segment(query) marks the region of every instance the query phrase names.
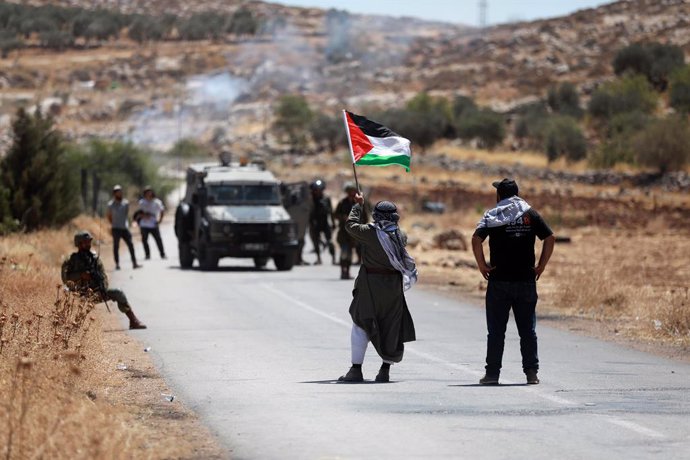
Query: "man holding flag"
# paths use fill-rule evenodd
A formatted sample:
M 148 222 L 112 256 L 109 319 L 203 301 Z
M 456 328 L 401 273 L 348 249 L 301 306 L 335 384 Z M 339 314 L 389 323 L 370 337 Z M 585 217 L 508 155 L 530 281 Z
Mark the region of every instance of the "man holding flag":
M 398 226 L 399 216 L 396 205 L 389 201 L 379 201 L 373 209 L 374 223 L 360 224 L 364 199 L 356 184 L 358 192 L 354 196 L 355 203 L 346 222 L 347 233 L 362 246 L 362 263 L 354 286 L 353 297 L 349 310 L 353 323 L 351 334 L 351 369 L 338 380 L 342 382 L 363 382 L 362 366 L 367 346 L 370 341 L 383 361 L 375 380 L 379 382 L 389 382 L 390 365 L 402 361 L 405 343 L 416 339 L 413 321 L 407 306 L 404 291 L 410 288 L 417 280 L 417 271 L 414 260 L 405 250 L 406 238 Z M 394 164 L 401 165 L 409 171 L 410 159 L 410 142 L 381 125 L 349 112 L 343 112 L 356 180 L 356 164 L 384 166 Z

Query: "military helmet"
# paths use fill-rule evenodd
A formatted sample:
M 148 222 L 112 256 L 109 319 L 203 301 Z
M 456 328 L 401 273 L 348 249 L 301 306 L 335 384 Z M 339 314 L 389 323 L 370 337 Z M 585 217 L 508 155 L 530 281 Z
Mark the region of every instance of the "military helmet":
M 91 234 L 88 231 L 84 230 L 82 231 L 78 231 L 74 236 L 74 244 L 75 246 L 79 246 L 82 241 L 90 240 L 94 240 Z
M 320 179 L 316 180 L 310 184 L 310 187 L 312 191 L 319 190 L 323 190 L 326 188 L 326 184 L 324 180 Z
M 352 191 L 357 191 L 357 188 L 354 182 L 349 181 L 345 183 L 343 187 L 343 191 L 347 193 L 347 192 Z

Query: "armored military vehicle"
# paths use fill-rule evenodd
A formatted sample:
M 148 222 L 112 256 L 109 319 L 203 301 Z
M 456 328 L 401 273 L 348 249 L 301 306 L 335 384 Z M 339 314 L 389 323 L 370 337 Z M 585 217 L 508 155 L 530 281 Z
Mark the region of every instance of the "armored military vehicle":
M 290 270 L 295 263 L 298 249 L 297 226 L 283 206 L 279 180 L 261 164 L 244 163 L 195 164 L 188 167 L 186 177 L 186 192 L 184 198 L 177 208 L 175 219 L 175 231 L 178 241 L 180 264 L 182 268 L 191 268 L 196 258 L 202 270 L 210 270 L 216 268 L 221 257 L 253 258 L 256 268 L 262 268 L 272 258 L 278 270 Z

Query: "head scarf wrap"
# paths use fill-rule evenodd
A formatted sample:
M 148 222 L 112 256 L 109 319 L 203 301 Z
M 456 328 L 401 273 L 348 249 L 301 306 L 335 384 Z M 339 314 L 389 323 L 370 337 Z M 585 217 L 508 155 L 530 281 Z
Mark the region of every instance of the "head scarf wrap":
M 373 213 L 374 223 L 373 225 L 377 232 L 377 237 L 388 257 L 389 261 L 394 268 L 402 274 L 403 278 L 403 286 L 404 290 L 410 289 L 417 280 L 418 274 L 414 260 L 408 253 L 405 248 L 405 244 L 398 225 L 399 217 L 395 204 L 388 201 L 380 201 L 375 207 Z

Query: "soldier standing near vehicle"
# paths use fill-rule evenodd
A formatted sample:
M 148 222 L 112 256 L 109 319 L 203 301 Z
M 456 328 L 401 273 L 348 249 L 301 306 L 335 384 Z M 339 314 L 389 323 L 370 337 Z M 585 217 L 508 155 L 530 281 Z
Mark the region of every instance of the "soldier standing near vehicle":
M 142 267 L 137 262 L 131 234 L 129 230 L 129 201 L 123 197 L 122 187 L 119 185 L 115 185 L 112 191 L 113 195 L 113 199 L 108 202 L 107 218 L 111 226 L 111 232 L 113 239 L 113 254 L 116 265 L 116 269 L 120 271 L 119 256 L 119 247 L 120 239 L 123 239 L 128 247 L 134 269 Z
M 283 198 L 283 205 L 297 226 L 298 247 L 296 256 L 295 265 L 309 265 L 303 259 L 302 253 L 305 241 L 305 237 L 308 226 L 311 207 L 310 188 L 308 182 L 300 182 L 292 184 L 281 184 L 281 191 Z
M 71 254 L 69 258 L 63 262 L 61 272 L 62 281 L 69 288 L 83 295 L 91 297 L 94 302 L 106 302 L 110 300 L 117 302 L 119 310 L 129 318 L 129 329 L 147 329 L 145 325 L 136 317 L 124 293 L 118 289 L 112 289 L 108 287 L 108 280 L 102 263 L 98 256 L 91 251 L 92 237 L 88 231 L 80 231 L 74 235 L 74 244 L 79 250 Z
M 544 271 L 553 251 L 555 240 L 552 231 L 536 210 L 518 196 L 518 187 L 515 181 L 506 178 L 492 184 L 497 190 L 497 205 L 486 212 L 478 224 L 472 239 L 472 248 L 479 270 L 488 283 L 486 294 L 486 317 L 488 333 L 486 363 L 486 373 L 479 383 L 483 385 L 497 385 L 499 381 L 507 322 L 512 308 L 520 339 L 520 348 L 522 356 L 522 365 L 528 384 L 539 384 L 538 373 L 539 366 L 536 331 L 536 313 L 537 295 L 536 282 Z M 535 237 L 543 240 L 541 255 L 535 267 Z M 486 263 L 482 242 L 489 236 L 490 266 Z
M 323 235 L 334 265 L 336 264 L 335 255 L 335 248 L 332 239 L 332 232 L 335 228 L 335 225 L 330 197 L 324 194 L 324 190 L 326 186 L 325 181 L 318 179 L 310 185 L 312 196 L 312 205 L 309 217 L 309 230 L 316 254 L 317 260 L 315 264 L 320 265 L 322 262 L 320 251 L 321 247 L 321 235 Z
M 373 211 L 374 224 L 361 224 L 364 199 L 358 192 L 354 197 L 356 203 L 352 208 L 346 224 L 347 231 L 354 239 L 362 244 L 362 265 L 354 285 L 353 298 L 349 311 L 353 322 L 351 337 L 352 366 L 347 373 L 338 380 L 345 382 L 363 382 L 363 376 L 361 368 L 368 343 L 370 340 L 383 361 L 375 380 L 379 382 L 389 382 L 390 365 L 401 361 L 404 353 L 404 343 L 416 340 L 414 324 L 406 303 L 404 291 L 410 288 L 417 280 L 417 271 L 414 260 L 405 250 L 406 238 L 398 226 L 399 216 L 395 204 L 385 201 L 378 202 Z
M 352 263 L 353 250 L 357 251 L 359 256 L 359 244 L 347 231 L 346 223 L 352 208 L 355 203 L 355 196 L 358 192 L 354 183 L 349 182 L 344 185 L 344 191 L 347 195 L 337 204 L 334 215 L 339 225 L 336 240 L 340 248 L 340 257 L 341 279 L 351 279 L 350 270 Z M 363 222 L 367 219 L 365 210 L 363 209 L 362 213 Z
M 165 208 L 161 200 L 156 197 L 152 188 L 148 185 L 143 192 L 143 198 L 139 199 L 137 213 L 141 216 L 138 220 L 138 224 L 141 230 L 142 240 L 145 252 L 145 258 L 150 260 L 150 248 L 148 242 L 149 235 L 152 235 L 155 241 L 162 259 L 166 259 L 166 256 L 160 232 L 159 226 L 163 219 Z

